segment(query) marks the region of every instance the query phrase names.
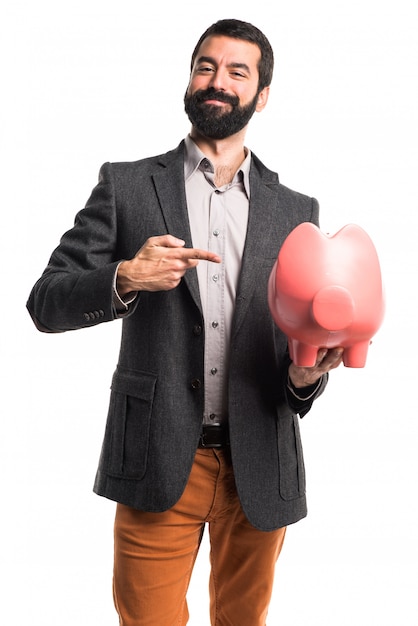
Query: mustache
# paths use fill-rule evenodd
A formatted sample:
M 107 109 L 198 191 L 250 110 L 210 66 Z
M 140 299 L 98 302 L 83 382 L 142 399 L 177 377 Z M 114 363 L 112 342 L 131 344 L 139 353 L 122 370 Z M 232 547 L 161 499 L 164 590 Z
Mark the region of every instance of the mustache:
M 239 102 L 239 98 L 237 96 L 229 95 L 212 87 L 205 90 L 202 89 L 197 91 L 192 96 L 196 103 L 200 103 L 204 102 L 208 100 L 216 100 L 227 103 L 231 104 L 233 106 L 238 106 Z

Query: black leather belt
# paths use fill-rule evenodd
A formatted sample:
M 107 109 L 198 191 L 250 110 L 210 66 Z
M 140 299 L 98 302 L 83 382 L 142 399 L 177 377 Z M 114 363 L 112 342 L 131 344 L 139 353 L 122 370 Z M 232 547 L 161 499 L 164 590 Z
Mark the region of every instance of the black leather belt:
M 224 425 L 220 424 L 215 424 L 211 425 L 204 425 L 200 436 L 199 441 L 198 448 L 223 448 L 229 446 L 229 436 L 228 427 Z

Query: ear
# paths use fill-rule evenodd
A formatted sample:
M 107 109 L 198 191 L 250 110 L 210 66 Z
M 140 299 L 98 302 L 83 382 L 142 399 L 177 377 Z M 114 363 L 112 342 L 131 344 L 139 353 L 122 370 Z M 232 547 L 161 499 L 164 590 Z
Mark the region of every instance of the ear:
M 256 107 L 256 111 L 258 112 L 262 111 L 265 107 L 267 103 L 269 94 L 270 88 L 271 87 L 267 86 L 259 93 Z

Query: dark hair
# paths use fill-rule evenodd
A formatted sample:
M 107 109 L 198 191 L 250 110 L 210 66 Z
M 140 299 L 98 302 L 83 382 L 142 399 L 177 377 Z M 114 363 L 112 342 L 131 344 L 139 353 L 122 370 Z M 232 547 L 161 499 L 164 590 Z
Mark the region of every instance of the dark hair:
M 218 21 L 208 28 L 201 36 L 194 49 L 191 60 L 191 70 L 199 49 L 203 41 L 210 36 L 220 35 L 247 41 L 255 44 L 259 47 L 261 54 L 261 58 L 258 67 L 259 74 L 258 93 L 265 87 L 270 85 L 272 78 L 274 62 L 273 50 L 266 36 L 257 28 L 250 23 L 234 19 L 225 19 Z

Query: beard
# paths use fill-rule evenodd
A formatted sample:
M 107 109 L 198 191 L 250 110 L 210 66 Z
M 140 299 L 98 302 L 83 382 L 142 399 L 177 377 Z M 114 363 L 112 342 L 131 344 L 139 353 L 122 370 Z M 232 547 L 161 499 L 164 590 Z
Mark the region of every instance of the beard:
M 190 95 L 185 95 L 184 100 L 185 110 L 190 121 L 197 131 L 206 137 L 214 139 L 224 139 L 231 136 L 244 128 L 250 120 L 256 109 L 258 98 L 258 93 L 250 103 L 244 106 L 239 106 L 239 97 L 226 94 L 222 91 L 218 91 L 212 87 L 206 90 L 199 90 Z M 215 105 L 210 105 L 206 104 L 206 100 L 211 100 L 214 99 L 231 104 L 232 109 L 229 111 L 224 111 L 222 107 Z

